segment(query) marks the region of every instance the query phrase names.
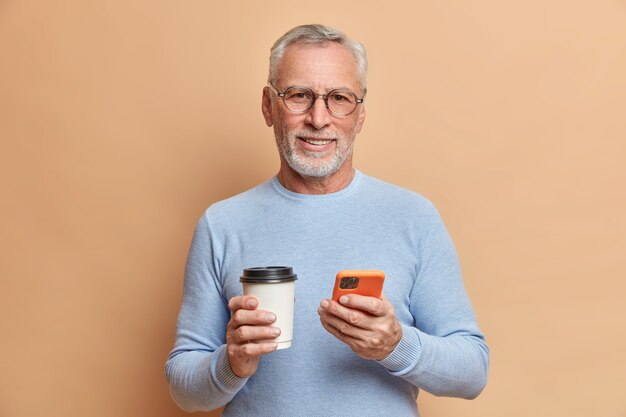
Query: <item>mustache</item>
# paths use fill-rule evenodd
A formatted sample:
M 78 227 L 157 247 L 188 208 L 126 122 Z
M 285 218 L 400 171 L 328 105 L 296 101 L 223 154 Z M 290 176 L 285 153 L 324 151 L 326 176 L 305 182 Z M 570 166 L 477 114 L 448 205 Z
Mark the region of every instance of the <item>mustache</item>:
M 306 139 L 331 140 L 335 140 L 340 137 L 336 133 L 327 129 L 325 130 L 303 130 L 292 132 L 288 135 L 293 138 L 298 137 Z

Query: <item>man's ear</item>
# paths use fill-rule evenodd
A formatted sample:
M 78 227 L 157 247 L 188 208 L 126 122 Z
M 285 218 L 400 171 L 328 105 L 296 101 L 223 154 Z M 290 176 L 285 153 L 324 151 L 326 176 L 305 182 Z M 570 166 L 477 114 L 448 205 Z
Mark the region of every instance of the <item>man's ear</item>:
M 357 117 L 356 132 L 356 133 L 360 133 L 361 130 L 365 119 L 365 113 L 366 115 L 365 107 L 362 103 L 360 108 L 359 111 L 360 111 Z
M 262 112 L 267 126 L 270 127 L 273 125 L 272 110 L 272 106 L 269 87 L 263 87 L 262 100 Z

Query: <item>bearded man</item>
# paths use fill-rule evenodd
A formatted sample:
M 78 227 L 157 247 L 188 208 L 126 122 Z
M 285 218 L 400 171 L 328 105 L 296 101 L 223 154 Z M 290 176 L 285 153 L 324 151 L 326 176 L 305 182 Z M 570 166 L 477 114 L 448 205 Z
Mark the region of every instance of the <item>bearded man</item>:
M 354 141 L 364 125 L 367 63 L 364 47 L 335 29 L 319 25 L 304 25 L 290 30 L 272 46 L 268 83 L 263 89 L 262 111 L 266 124 L 273 128 L 281 163 L 277 176 L 248 191 L 210 206 L 197 225 L 186 265 L 183 303 L 178 320 L 176 341 L 165 368 L 173 399 L 186 411 L 209 410 L 225 406 L 222 416 L 419 416 L 416 400 L 420 388 L 436 395 L 475 398 L 487 382 L 489 351 L 464 288 L 455 249 L 436 208 L 422 196 L 355 171 L 352 161 Z M 290 265 L 298 274 L 292 347 L 278 350 L 273 338 L 280 334 L 273 313 L 259 308 L 259 299 L 243 295 L 239 278 L 244 268 L 262 265 Z M 349 295 L 334 301 L 328 298 L 336 272 L 346 269 L 378 269 L 386 272 L 383 298 Z

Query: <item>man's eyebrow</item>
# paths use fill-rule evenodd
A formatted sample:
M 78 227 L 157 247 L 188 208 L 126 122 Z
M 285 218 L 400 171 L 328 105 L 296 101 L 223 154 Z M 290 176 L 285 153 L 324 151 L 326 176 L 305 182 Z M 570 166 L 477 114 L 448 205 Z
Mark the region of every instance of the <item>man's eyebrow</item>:
M 340 90 L 353 91 L 353 89 L 348 87 L 333 87 L 328 90 L 329 92 L 335 90 Z
M 351 88 L 346 86 L 338 87 L 331 86 L 331 87 L 326 88 L 324 91 L 325 94 L 330 92 L 339 90 L 342 91 L 348 91 L 353 92 L 355 91 Z M 314 92 L 317 92 L 313 88 L 309 86 L 301 85 L 293 84 L 295 85 L 290 85 L 285 87 L 285 90 L 289 88 L 302 88 L 310 90 Z

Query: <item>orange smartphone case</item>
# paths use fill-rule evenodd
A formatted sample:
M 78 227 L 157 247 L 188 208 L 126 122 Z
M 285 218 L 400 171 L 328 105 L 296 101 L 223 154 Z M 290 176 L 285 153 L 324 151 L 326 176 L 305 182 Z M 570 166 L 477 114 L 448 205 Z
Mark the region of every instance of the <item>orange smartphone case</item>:
M 337 274 L 333 290 L 332 299 L 336 302 L 342 295 L 355 294 L 374 297 L 381 299 L 382 295 L 383 285 L 385 277 L 385 272 L 378 270 L 342 270 Z

